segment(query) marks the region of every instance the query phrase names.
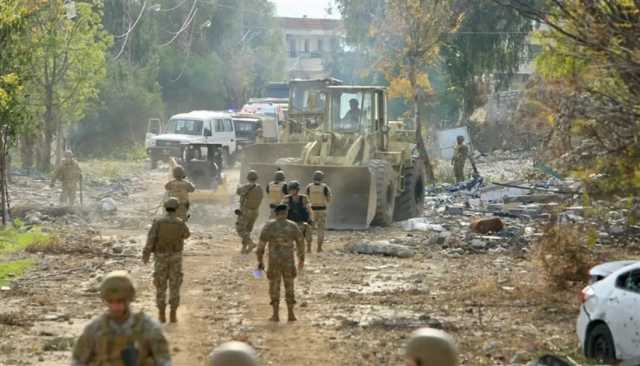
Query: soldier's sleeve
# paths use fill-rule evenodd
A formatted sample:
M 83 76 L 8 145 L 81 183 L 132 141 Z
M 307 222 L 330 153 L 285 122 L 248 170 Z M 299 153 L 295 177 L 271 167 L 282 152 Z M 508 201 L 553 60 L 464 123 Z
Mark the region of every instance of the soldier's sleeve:
M 330 188 L 326 185 L 325 184 L 324 191 L 324 192 L 328 202 L 330 202 L 331 201 L 332 195 Z
M 91 331 L 91 323 L 85 327 L 82 334 L 77 340 L 74 346 L 72 353 L 72 359 L 71 366 L 85 366 L 89 364 L 94 356 L 95 342 L 95 338 Z
M 159 366 L 171 366 L 171 359 L 168 341 L 162 331 L 161 327 L 152 319 L 147 319 L 148 329 L 146 337 L 154 361 L 154 365 Z
M 171 184 L 172 182 L 170 181 L 165 184 L 165 189 L 166 191 L 170 191 L 171 189 Z
M 186 182 L 188 186 L 187 189 L 188 192 L 194 192 L 196 188 L 194 184 L 192 182 L 188 181 Z
M 267 223 L 263 228 L 260 235 L 259 240 L 259 241 L 256 252 L 257 258 L 259 262 L 263 261 L 264 254 L 265 252 L 266 246 L 270 239 L 270 233 L 269 235 L 270 227 L 270 223 Z
M 246 194 L 245 190 L 246 192 L 246 188 L 245 186 L 241 186 L 237 188 L 236 193 L 237 195 L 244 196 Z
M 190 229 L 189 229 L 187 224 L 185 223 L 183 223 L 184 227 L 184 232 L 183 239 L 187 239 L 189 238 L 191 234 Z
M 270 186 L 268 183 L 265 188 L 265 191 L 268 195 L 270 192 Z
M 305 191 L 307 196 L 311 195 L 310 194 L 310 190 L 311 184 L 309 184 L 308 186 L 307 184 Z
M 146 244 L 143 250 L 143 257 L 147 257 L 153 252 L 154 252 L 156 241 L 157 243 L 158 235 L 157 220 L 154 220 L 152 225 L 148 233 L 147 240 Z
M 282 191 L 284 195 L 288 195 L 289 193 L 287 184 L 283 184 Z
M 290 226 L 291 227 L 292 235 L 294 236 L 294 240 L 296 244 L 296 251 L 298 258 L 299 261 L 304 261 L 305 257 L 305 251 L 304 238 L 302 232 L 296 224 L 292 222 Z
M 257 189 L 258 197 L 258 201 L 261 202 L 262 202 L 262 201 L 264 197 L 263 191 L 262 190 L 260 186 L 259 185 L 255 188 Z

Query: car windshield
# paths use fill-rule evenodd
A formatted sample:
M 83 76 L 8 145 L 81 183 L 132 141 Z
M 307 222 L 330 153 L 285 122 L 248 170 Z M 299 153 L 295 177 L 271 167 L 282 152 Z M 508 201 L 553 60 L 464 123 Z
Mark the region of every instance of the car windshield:
M 258 123 L 253 121 L 239 120 L 234 120 L 236 135 L 239 137 L 249 137 L 254 136 L 258 127 Z
M 192 135 L 198 136 L 202 135 L 203 125 L 203 121 L 199 120 L 179 119 L 171 119 L 168 124 L 167 132 L 175 134 Z
M 331 105 L 333 130 L 339 132 L 355 132 L 359 131 L 364 127 L 369 127 L 370 122 L 371 102 L 371 94 L 362 92 L 341 92 L 332 96 L 332 107 Z

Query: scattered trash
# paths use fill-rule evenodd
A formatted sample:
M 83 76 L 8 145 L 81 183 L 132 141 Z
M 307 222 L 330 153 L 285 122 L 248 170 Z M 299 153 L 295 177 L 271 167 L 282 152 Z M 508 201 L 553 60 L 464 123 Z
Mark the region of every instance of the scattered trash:
M 353 243 L 345 245 L 345 250 L 353 253 L 375 255 L 382 255 L 403 258 L 413 257 L 415 255 L 415 251 L 407 247 L 397 244 L 393 244 L 388 241 L 376 241 L 372 242 L 366 241 Z

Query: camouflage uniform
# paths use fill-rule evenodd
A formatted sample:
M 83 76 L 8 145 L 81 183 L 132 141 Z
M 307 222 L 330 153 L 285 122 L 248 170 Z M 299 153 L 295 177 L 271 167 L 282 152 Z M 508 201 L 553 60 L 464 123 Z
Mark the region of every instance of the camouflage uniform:
M 298 256 L 299 261 L 304 261 L 304 243 L 301 231 L 295 223 L 289 220 L 270 220 L 263 228 L 260 236 L 260 240 L 257 251 L 259 262 L 264 254 L 266 245 L 268 245 L 268 259 L 267 277 L 269 280 L 269 289 L 271 304 L 276 306 L 280 300 L 280 284 L 284 281 L 285 295 L 286 303 L 291 306 L 295 305 L 294 280 L 297 274 L 294 257 L 294 251 L 296 251 Z
M 240 197 L 240 207 L 236 224 L 236 229 L 238 234 L 242 240 L 242 253 L 252 250 L 255 246 L 255 245 L 251 238 L 251 234 L 259 213 L 259 208 L 263 198 L 263 194 L 262 189 L 258 183 L 246 183 L 237 189 L 237 193 Z
M 194 192 L 196 187 L 190 182 L 182 177 L 176 177 L 175 179 L 170 181 L 166 183 L 165 188 L 167 192 L 169 197 L 175 197 L 179 202 L 179 206 L 176 212 L 177 216 L 186 222 L 188 218 L 188 212 L 190 204 L 189 199 L 189 193 Z
M 77 163 L 68 152 L 64 159 L 54 172 L 51 184 L 52 188 L 54 186 L 56 181 L 59 180 L 62 182 L 62 192 L 59 199 L 61 205 L 66 205 L 73 206 L 75 202 L 76 194 L 78 187 L 82 180 L 82 173 L 78 163 Z
M 469 146 L 463 143 L 455 145 L 454 153 L 452 161 L 456 183 L 461 182 L 465 180 L 464 171 L 465 164 L 467 159 L 469 159 Z
M 324 183 L 317 181 L 306 186 L 306 192 L 309 198 L 312 213 L 313 225 L 317 236 L 318 252 L 322 251 L 322 245 L 324 241 L 326 227 L 327 213 L 327 207 L 331 197 L 331 192 L 329 187 Z
M 149 231 L 146 245 L 143 251 L 143 261 L 148 261 L 151 253 L 154 253 L 154 272 L 153 276 L 156 289 L 156 304 L 161 313 L 161 320 L 162 320 L 166 303 L 167 282 L 169 285 L 169 302 L 172 314 L 172 321 L 175 321 L 175 312 L 180 302 L 180 287 L 183 279 L 182 266 L 182 253 L 184 245 L 184 240 L 190 236 L 190 232 L 186 224 L 174 213 L 168 212 L 166 216 L 154 220 L 152 226 Z
M 287 184 L 283 181 L 271 181 L 265 189 L 269 199 L 271 211 L 271 218 L 275 218 L 274 211 L 273 211 L 276 205 L 280 204 L 284 196 L 288 194 Z
M 281 203 L 288 205 L 288 220 L 290 220 L 297 224 L 307 244 L 307 251 L 311 251 L 312 233 L 310 223 L 312 223 L 310 207 L 308 198 L 306 195 L 298 194 L 295 199 L 293 195 L 286 195 L 283 199 Z
M 171 361 L 168 343 L 159 324 L 144 313 L 140 312 L 136 314 L 130 313 L 128 319 L 123 323 L 116 322 L 110 319 L 108 315 L 104 314 L 94 319 L 87 325 L 75 344 L 72 355 L 72 366 L 94 365 L 105 366 L 124 366 L 125 364 L 122 358 L 122 351 L 129 347 L 134 346 L 138 349 L 140 360 L 136 365 L 145 366 L 149 365 L 160 366 L 171 366 Z

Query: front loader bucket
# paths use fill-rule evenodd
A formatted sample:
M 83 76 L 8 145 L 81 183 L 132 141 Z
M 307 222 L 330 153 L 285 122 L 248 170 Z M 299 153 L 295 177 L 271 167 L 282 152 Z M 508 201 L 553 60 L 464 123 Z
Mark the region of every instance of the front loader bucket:
M 274 164 L 279 158 L 300 158 L 304 147 L 307 143 L 274 143 L 270 144 L 257 144 L 244 147 L 242 151 L 240 178 L 241 183 L 245 181 L 247 172 L 249 169 L 247 164 L 258 163 Z
M 307 184 L 311 182 L 312 173 L 317 170 L 322 170 L 325 175 L 325 181 L 332 190 L 332 198 L 328 209 L 327 228 L 341 230 L 351 229 L 360 230 L 368 228 L 375 215 L 376 203 L 376 188 L 374 179 L 368 167 L 315 166 L 292 164 L 281 165 L 271 164 L 249 164 L 250 167 L 258 172 L 260 185 L 264 188 L 272 178 L 276 168 L 282 168 L 288 180 L 298 180 L 301 184 L 301 193 L 305 193 L 304 190 Z M 269 205 L 267 201 L 261 207 L 261 217 L 269 217 Z

